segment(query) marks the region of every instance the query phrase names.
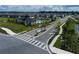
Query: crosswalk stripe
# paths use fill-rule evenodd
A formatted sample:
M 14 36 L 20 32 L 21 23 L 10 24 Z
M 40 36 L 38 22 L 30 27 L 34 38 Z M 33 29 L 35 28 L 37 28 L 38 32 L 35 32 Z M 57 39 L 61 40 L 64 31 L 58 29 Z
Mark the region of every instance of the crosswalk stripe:
M 37 40 L 33 43 L 31 44 L 34 44 L 38 43 Z
M 41 42 L 38 41 L 37 45 L 36 43 L 35 46 L 38 46 Z
M 41 47 L 41 49 L 44 45 L 44 43 L 40 43 L 42 44 L 38 47 Z
M 33 40 L 30 40 L 29 43 L 33 42 L 34 40 L 35 42 L 34 38 Z
M 36 42 L 35 41 L 35 40 L 31 42 L 32 43 Z
M 25 41 L 28 42 L 32 39 L 28 39 L 28 40 Z
M 34 39 L 36 38 L 30 35 L 24 34 L 21 35 L 17 35 L 16 38 L 23 40 L 33 45 L 45 50 L 47 49 L 44 43 L 41 42 L 37 40 Z
M 38 45 L 40 48 L 40 46 L 42 43 L 41 41 Z

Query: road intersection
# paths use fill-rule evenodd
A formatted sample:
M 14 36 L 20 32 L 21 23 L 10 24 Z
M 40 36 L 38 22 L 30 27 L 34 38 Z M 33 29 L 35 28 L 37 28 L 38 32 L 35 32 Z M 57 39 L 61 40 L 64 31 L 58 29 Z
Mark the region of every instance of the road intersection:
M 10 37 L 7 38 L 6 35 L 0 35 L 1 38 L 5 40 L 7 39 L 8 40 L 9 39 L 9 42 L 11 41 L 12 43 L 11 43 L 12 47 L 6 49 L 0 50 L 1 53 L 26 53 L 27 54 L 28 53 L 28 54 L 49 54 L 50 52 L 49 52 L 49 49 L 48 50 L 47 43 L 48 43 L 48 41 L 51 36 L 54 36 L 56 32 L 56 29 L 55 26 L 56 26 L 56 23 L 50 25 L 52 25 L 47 27 L 47 31 L 44 32 L 45 32 L 37 36 L 34 36 L 35 35 L 35 30 L 33 30 L 29 32 L 23 32 L 23 33 L 20 33 L 16 35 L 10 36 L 10 35 L 7 35 L 10 36 Z M 13 43 L 12 41 L 13 41 L 13 39 L 16 41 L 17 40 L 17 41 L 21 41 L 22 42 L 22 44 L 17 43 L 15 46 L 12 45 Z M 5 45 L 7 47 L 8 45 L 10 45 L 9 43 L 6 44 L 6 42 L 4 43 Z M 14 45 L 16 42 L 14 42 Z M 17 44 L 19 45 L 17 46 Z M 12 38 L 14 38 L 12 39 Z M 4 51 L 6 51 L 4 52 Z M 4 38 L 3 37 L 4 37 Z M 2 51 L 2 52 L 1 51 Z M 13 52 L 14 51 L 14 52 Z

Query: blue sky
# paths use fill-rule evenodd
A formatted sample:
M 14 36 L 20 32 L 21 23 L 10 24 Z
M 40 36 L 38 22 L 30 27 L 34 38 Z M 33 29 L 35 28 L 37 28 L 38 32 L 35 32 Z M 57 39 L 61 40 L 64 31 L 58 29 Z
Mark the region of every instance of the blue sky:
M 79 11 L 79 5 L 0 5 L 0 11 L 15 11 L 28 12 L 32 12 L 45 11 Z

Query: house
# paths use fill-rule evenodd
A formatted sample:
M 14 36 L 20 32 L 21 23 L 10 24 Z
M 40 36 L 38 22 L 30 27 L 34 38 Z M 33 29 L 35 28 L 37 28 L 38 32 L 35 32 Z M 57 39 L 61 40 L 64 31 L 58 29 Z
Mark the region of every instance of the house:
M 18 23 L 23 23 L 25 25 L 30 25 L 34 24 L 36 20 L 30 17 L 20 17 L 22 18 L 17 18 L 16 21 Z
M 42 21 L 47 19 L 43 17 L 37 17 L 35 18 L 30 16 L 26 16 L 24 17 L 18 17 L 16 20 L 16 22 L 25 24 L 26 25 L 31 25 L 40 23 L 44 22 Z
M 36 20 L 32 18 L 28 17 L 30 18 L 25 19 L 24 24 L 27 25 L 32 25 L 36 23 Z

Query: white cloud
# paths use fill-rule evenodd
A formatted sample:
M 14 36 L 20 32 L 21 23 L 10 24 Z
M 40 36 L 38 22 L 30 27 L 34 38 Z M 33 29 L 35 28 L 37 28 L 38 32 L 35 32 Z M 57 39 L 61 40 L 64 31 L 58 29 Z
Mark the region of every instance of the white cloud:
M 21 6 L 15 5 L 0 5 L 0 11 L 79 11 L 79 7 L 77 6 L 64 6 L 62 5 L 63 6 L 59 5 L 61 6 L 55 5 L 19 5 Z

